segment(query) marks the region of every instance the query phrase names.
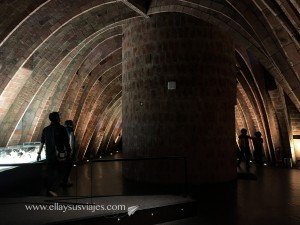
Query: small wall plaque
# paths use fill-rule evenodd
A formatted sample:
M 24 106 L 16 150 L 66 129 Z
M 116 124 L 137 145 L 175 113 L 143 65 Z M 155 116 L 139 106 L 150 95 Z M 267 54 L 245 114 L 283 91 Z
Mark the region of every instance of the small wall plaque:
M 169 81 L 168 84 L 168 90 L 175 90 L 176 88 L 176 82 L 174 81 Z

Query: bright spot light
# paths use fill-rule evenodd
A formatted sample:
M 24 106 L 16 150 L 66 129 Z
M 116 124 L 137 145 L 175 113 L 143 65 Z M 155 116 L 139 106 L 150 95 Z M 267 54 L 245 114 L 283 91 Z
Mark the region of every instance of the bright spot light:
M 0 150 L 0 164 L 5 164 L 24 163 L 31 163 L 36 162 L 37 158 L 37 153 L 39 150 L 40 142 L 27 142 L 21 145 L 13 146 L 1 147 Z M 44 147 L 41 154 L 41 160 L 43 160 L 46 158 L 45 151 L 45 145 Z M 4 166 L 0 167 L 0 172 L 5 170 L 15 168 L 13 167 L 2 167 Z
M 78 165 L 74 164 L 73 167 L 76 167 Z
M 113 153 L 110 153 L 110 155 L 113 155 Z
M 155 213 L 151 213 L 151 216 L 155 215 L 153 214 Z
M 300 139 L 294 139 L 294 149 L 296 158 L 300 157 Z

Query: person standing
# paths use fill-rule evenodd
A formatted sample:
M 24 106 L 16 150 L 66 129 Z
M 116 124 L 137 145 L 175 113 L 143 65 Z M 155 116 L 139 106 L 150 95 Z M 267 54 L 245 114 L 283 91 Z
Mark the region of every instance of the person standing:
M 251 154 L 249 144 L 249 139 L 251 139 L 251 137 L 247 135 L 247 131 L 244 127 L 242 130 L 241 128 L 241 133 L 238 138 L 239 143 L 239 147 L 241 151 L 241 155 L 242 153 L 244 160 L 245 158 L 246 167 L 249 168 L 250 166 L 250 160 Z
M 60 124 L 60 117 L 58 112 L 51 112 L 49 115 L 49 119 L 51 122 L 51 124 L 43 129 L 41 140 L 41 144 L 38 152 L 37 161 L 41 161 L 41 152 L 45 144 L 46 146 L 46 178 L 46 182 L 47 194 L 51 196 L 57 196 L 56 192 L 61 181 L 62 177 L 64 173 L 64 164 L 66 159 L 70 157 L 71 148 L 69 142 L 69 138 L 65 127 Z
M 254 157 L 255 161 L 258 165 L 262 165 L 263 163 L 263 140 L 261 136 L 262 136 L 261 132 L 257 131 L 259 132 L 255 132 L 254 136 L 256 137 L 252 138 L 254 149 Z

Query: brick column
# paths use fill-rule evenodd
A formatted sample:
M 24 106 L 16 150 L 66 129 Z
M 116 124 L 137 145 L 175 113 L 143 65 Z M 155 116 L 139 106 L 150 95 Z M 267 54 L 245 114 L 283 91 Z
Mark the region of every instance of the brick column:
M 122 103 L 123 125 L 123 149 L 126 156 L 140 157 L 180 155 L 186 156 L 188 161 L 188 178 L 190 183 L 194 184 L 229 181 L 236 178 L 235 137 L 235 118 L 234 107 L 236 100 L 236 77 L 234 71 L 234 49 L 231 40 L 221 31 L 209 24 L 187 15 L 172 13 L 152 15 L 150 19 L 138 18 L 131 20 L 124 26 L 123 49 Z M 133 163 L 127 167 L 126 177 L 140 181 L 151 182 L 179 182 L 179 173 L 182 174 L 183 166 L 178 162 L 171 163 L 167 159 L 150 165 L 148 162 L 140 163 Z M 176 90 L 168 90 L 168 82 L 176 82 Z

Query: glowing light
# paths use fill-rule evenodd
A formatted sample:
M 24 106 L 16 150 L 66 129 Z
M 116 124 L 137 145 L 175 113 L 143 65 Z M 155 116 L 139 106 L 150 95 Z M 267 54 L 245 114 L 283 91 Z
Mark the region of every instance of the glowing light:
M 118 135 L 114 142 L 115 143 L 117 143 L 118 139 L 119 141 L 120 136 Z
M 153 214 L 155 213 L 151 213 L 151 216 L 155 215 Z
M 294 145 L 295 155 L 297 159 L 300 158 L 300 139 L 295 139 L 294 137 Z
M 27 163 L 32 163 L 37 161 L 37 154 L 39 150 L 40 143 L 39 142 L 36 142 L 32 143 L 25 143 L 22 145 L 4 147 L 0 148 L 0 164 L 8 164 Z M 41 154 L 41 160 L 43 160 L 46 158 L 45 151 L 45 145 Z M 5 170 L 15 168 L 13 167 L 4 167 L 0 166 L 0 172 Z
M 110 153 L 110 155 L 113 155 L 113 153 Z

